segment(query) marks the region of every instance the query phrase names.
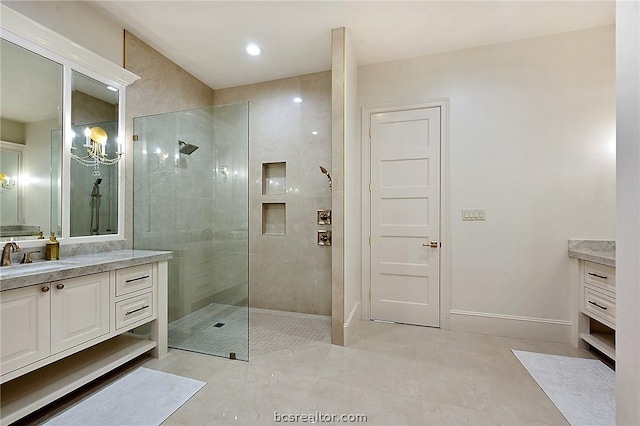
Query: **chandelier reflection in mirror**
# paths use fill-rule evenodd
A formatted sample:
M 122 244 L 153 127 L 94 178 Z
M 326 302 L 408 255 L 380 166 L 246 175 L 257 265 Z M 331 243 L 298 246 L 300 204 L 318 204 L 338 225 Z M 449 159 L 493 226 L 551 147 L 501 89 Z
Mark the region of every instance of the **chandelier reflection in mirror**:
M 122 157 L 122 148 L 121 144 L 117 144 L 117 150 L 114 157 L 109 158 L 107 154 L 107 146 L 108 136 L 106 132 L 103 128 L 97 126 L 93 127 L 88 127 L 84 128 L 85 142 L 82 148 L 86 148 L 86 155 L 82 156 L 78 155 L 74 152 L 76 148 L 72 146 L 71 158 L 84 165 L 90 167 L 94 167 L 93 176 L 100 176 L 100 165 L 104 165 L 109 166 L 118 163 Z

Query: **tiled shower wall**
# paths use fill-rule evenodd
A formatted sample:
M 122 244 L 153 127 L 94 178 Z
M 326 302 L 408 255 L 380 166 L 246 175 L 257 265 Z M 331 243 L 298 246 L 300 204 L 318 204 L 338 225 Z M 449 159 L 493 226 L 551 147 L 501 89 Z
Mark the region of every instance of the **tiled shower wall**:
M 249 199 L 250 305 L 254 307 L 286 311 L 326 315 L 331 315 L 331 247 L 317 245 L 317 233 L 319 229 L 331 230 L 330 226 L 316 225 L 316 210 L 331 208 L 331 194 L 326 176 L 320 172 L 319 166 L 324 166 L 331 174 L 331 72 L 327 71 L 301 76 L 215 91 L 215 105 L 222 105 L 249 100 L 250 147 L 249 152 Z M 263 194 L 262 169 L 264 163 L 285 163 L 285 194 Z M 282 227 L 275 223 L 274 229 L 284 229 L 284 235 L 263 233 L 263 204 L 285 205 L 285 222 Z M 302 102 L 294 102 L 294 97 L 300 97 Z

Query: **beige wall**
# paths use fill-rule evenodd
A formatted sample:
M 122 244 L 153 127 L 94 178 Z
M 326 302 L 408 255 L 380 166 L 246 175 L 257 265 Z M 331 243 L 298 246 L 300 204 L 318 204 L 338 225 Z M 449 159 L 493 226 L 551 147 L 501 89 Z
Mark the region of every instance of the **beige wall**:
M 137 117 L 209 106 L 213 105 L 214 99 L 213 90 L 129 32 L 125 32 L 125 68 L 142 78 L 127 88 L 126 111 L 127 116 L 126 129 L 127 153 L 133 153 L 133 118 Z M 133 184 L 132 179 L 126 178 L 126 187 L 125 236 L 128 245 L 132 247 L 133 225 Z M 127 177 L 133 177 L 133 159 L 131 154 L 126 157 L 125 172 Z
M 332 174 L 330 137 L 331 121 L 331 76 L 328 71 L 296 77 L 215 91 L 215 105 L 222 105 L 249 101 L 249 181 L 250 305 L 255 307 L 313 314 L 331 315 L 330 272 L 331 248 L 316 245 L 316 230 L 333 228 L 316 224 L 316 211 L 331 208 L 330 192 L 326 178 L 320 171 L 319 166 L 324 166 Z M 286 194 L 264 195 L 262 189 L 262 164 L 286 161 Z M 262 235 L 263 203 L 284 203 L 286 207 L 286 235 Z M 301 104 L 291 101 L 296 96 L 303 98 Z
M 617 2 L 616 33 L 617 101 L 617 142 L 618 202 L 616 307 L 617 311 L 616 326 L 616 424 L 621 425 L 636 425 L 640 424 L 640 340 L 640 194 L 640 106 L 640 6 L 638 2 Z
M 71 126 L 110 121 L 117 121 L 118 109 L 118 104 L 113 104 L 102 100 L 77 90 L 72 91 L 72 109 L 71 113 L 72 121 Z
M 18 122 L 13 120 L 11 120 L 4 118 L 0 118 L 0 140 L 10 142 L 21 144 L 25 144 L 25 123 Z
M 613 239 L 615 235 L 615 106 L 614 27 L 593 29 L 361 67 L 358 71 L 359 106 L 402 102 L 413 103 L 445 98 L 449 99 L 449 181 L 451 240 L 442 235 L 443 244 L 450 244 L 452 256 L 451 282 L 442 284 L 443 300 L 450 294 L 450 303 L 444 306 L 444 326 L 459 330 L 570 342 L 570 263 L 566 253 L 568 238 Z M 462 208 L 486 208 L 487 220 L 482 222 L 461 222 Z

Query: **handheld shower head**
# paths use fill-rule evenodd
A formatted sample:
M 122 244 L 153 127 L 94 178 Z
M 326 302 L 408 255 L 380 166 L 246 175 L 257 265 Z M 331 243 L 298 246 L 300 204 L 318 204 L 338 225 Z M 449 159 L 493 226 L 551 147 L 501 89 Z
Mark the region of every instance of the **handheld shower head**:
M 102 178 L 97 178 L 95 182 L 94 181 L 94 185 L 100 185 L 102 181 Z
M 329 187 L 331 191 L 332 189 L 332 180 L 330 175 L 327 169 L 322 166 L 319 166 L 321 172 L 327 176 L 329 183 Z

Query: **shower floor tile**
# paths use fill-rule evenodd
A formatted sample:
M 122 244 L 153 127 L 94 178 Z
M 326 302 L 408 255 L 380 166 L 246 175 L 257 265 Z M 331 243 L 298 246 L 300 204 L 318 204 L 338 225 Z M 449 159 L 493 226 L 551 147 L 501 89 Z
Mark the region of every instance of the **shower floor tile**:
M 283 350 L 291 350 L 313 342 L 330 343 L 330 317 L 253 308 L 242 307 L 219 304 L 211 304 L 169 324 L 169 347 L 227 357 L 233 351 L 238 359 L 245 360 Z M 250 326 L 247 330 L 247 315 L 249 315 Z M 246 344 L 249 336 L 249 348 Z

